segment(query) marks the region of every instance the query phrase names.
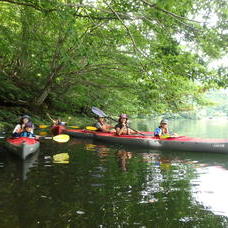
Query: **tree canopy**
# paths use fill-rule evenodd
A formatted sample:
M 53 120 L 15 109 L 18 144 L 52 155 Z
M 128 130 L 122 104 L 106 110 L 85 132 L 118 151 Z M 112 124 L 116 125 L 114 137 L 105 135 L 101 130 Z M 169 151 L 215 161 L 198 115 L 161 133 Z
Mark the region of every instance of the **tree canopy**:
M 226 0 L 182 0 L 178 1 L 170 0 L 60 0 L 0 0 L 1 19 L 0 32 L 0 78 L 1 82 L 0 93 L 1 105 L 24 105 L 30 107 L 48 107 L 69 112 L 80 111 L 92 106 L 97 106 L 113 112 L 126 112 L 145 113 L 184 110 L 189 110 L 196 104 L 201 104 L 205 102 L 200 98 L 200 94 L 213 87 L 227 87 L 227 69 L 223 68 L 216 69 L 208 69 L 208 63 L 213 59 L 220 59 L 227 51 L 227 23 L 228 14 Z

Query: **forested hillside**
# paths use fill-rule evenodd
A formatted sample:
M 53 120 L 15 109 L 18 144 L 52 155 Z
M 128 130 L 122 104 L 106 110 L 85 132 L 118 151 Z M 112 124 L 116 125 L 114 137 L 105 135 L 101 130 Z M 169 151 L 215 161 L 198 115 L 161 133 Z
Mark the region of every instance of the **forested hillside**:
M 208 92 L 206 96 L 208 100 L 210 100 L 213 104 L 213 105 L 206 108 L 206 115 L 210 118 L 228 117 L 228 90 L 215 90 L 217 91 L 212 91 Z
M 228 81 L 226 69 L 209 70 L 208 63 L 213 59 L 220 59 L 227 51 L 227 0 L 221 0 L 161 0 L 111 0 L 107 1 L 64 0 L 0 0 L 0 79 L 1 83 L 0 92 L 0 104 L 2 108 L 13 107 L 21 107 L 31 111 L 45 111 L 49 109 L 67 113 L 85 112 L 92 106 L 97 106 L 114 114 L 122 112 L 135 113 L 149 113 L 153 112 L 162 113 L 168 111 L 191 110 L 195 104 L 204 104 L 201 94 L 211 88 L 227 87 Z M 214 17 L 215 22 L 211 24 Z

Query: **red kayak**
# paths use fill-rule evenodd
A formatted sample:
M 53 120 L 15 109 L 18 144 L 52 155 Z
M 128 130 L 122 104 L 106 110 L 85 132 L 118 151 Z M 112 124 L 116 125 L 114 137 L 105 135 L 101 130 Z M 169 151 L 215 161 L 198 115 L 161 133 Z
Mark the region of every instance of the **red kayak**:
M 62 134 L 63 130 L 65 130 L 65 126 L 61 125 L 55 125 L 51 127 L 51 131 L 53 135 L 57 135 Z
M 40 143 L 37 139 L 24 137 L 20 137 L 18 138 L 10 138 L 6 139 L 5 145 L 8 150 L 13 153 L 17 155 L 22 159 L 26 159 L 29 155 L 34 153 L 39 149 Z
M 228 139 L 205 139 L 183 136 L 164 138 L 161 139 L 153 136 L 153 132 L 140 132 L 145 135 L 138 134 L 117 136 L 115 133 L 106 133 L 94 131 L 82 130 L 75 130 L 65 129 L 64 132 L 65 133 L 75 137 L 86 138 L 91 138 L 112 143 L 125 144 L 129 145 L 155 149 L 164 150 L 179 150 L 184 151 L 205 152 L 228 153 Z

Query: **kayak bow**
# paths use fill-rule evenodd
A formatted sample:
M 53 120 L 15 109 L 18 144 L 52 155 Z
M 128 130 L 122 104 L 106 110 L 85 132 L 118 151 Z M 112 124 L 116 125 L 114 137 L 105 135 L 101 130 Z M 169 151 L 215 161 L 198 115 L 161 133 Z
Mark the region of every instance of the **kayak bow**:
M 37 139 L 24 137 L 20 137 L 18 138 L 10 138 L 6 139 L 5 143 L 5 147 L 11 152 L 15 154 L 21 158 L 23 160 L 24 160 L 31 154 L 35 153 L 38 149 L 40 145 L 40 143 Z

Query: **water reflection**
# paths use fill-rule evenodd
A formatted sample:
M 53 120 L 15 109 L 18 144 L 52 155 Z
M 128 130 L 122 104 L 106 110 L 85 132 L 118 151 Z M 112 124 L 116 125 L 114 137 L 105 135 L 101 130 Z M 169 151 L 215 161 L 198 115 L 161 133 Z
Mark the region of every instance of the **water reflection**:
M 228 170 L 224 169 L 224 167 L 220 166 L 209 166 L 207 167 L 199 168 L 197 169 L 198 177 L 195 179 L 191 181 L 192 187 L 193 197 L 195 198 L 196 202 L 203 205 L 206 210 L 210 210 L 214 213 L 218 215 L 221 215 L 228 216 L 228 197 L 227 199 L 228 185 L 227 186 L 226 181 L 228 178 Z
M 25 182 L 17 181 L 18 176 L 15 168 L 18 161 L 12 161 L 3 157 L 0 161 L 1 166 L 0 181 L 4 184 L 0 191 L 0 201 L 3 208 L 0 212 L 0 219 L 2 227 L 67 227 L 154 227 L 154 223 L 158 227 L 227 227 L 228 219 L 224 216 L 228 210 L 221 202 L 221 196 L 228 190 L 218 176 L 226 178 L 228 166 L 227 156 L 201 153 L 175 152 L 163 152 L 152 150 L 113 146 L 106 144 L 100 144 L 91 140 L 72 139 L 68 144 L 60 144 L 53 142 L 42 143 L 38 159 L 38 164 L 28 169 Z M 69 153 L 69 164 L 55 164 L 52 159 L 55 154 Z M 218 200 L 216 204 L 213 200 Z
M 39 150 L 36 152 L 30 155 L 24 160 L 18 159 L 18 157 L 16 155 L 12 154 L 7 151 L 3 149 L 0 157 L 0 168 L 10 168 L 11 173 L 15 180 L 25 181 L 28 177 L 29 173 L 32 168 L 37 166 L 38 162 L 39 152 Z
M 123 171 L 127 171 L 127 160 L 131 159 L 133 156 L 132 152 L 127 151 L 122 149 L 123 150 L 118 150 L 117 153 L 117 158 L 118 156 L 120 166 Z
M 97 154 L 102 162 L 106 161 L 108 156 L 110 156 L 110 154 L 111 148 L 106 145 L 101 145 L 89 144 L 85 144 L 85 149 L 91 151 L 96 151 L 97 153 Z M 123 149 L 120 149 L 115 152 L 117 153 L 115 153 L 118 160 L 119 165 L 122 171 L 127 171 L 127 160 L 131 159 L 133 155 L 132 152 L 127 151 Z
M 35 152 L 37 153 L 32 154 L 25 160 L 17 162 L 18 166 L 18 173 L 21 173 L 21 177 L 24 182 L 28 177 L 30 171 L 33 167 L 37 166 L 38 162 L 39 151 Z

